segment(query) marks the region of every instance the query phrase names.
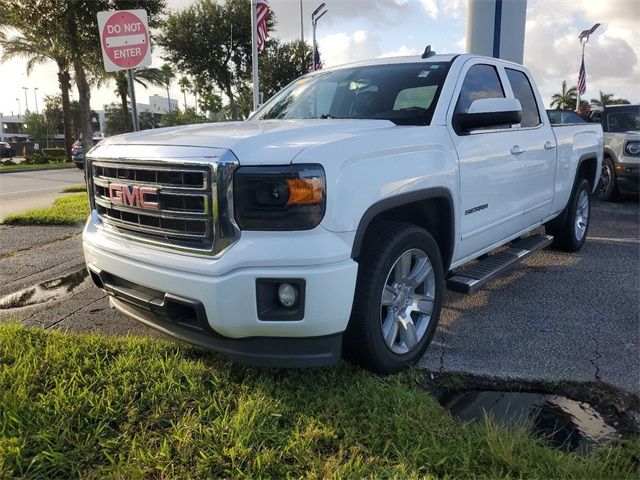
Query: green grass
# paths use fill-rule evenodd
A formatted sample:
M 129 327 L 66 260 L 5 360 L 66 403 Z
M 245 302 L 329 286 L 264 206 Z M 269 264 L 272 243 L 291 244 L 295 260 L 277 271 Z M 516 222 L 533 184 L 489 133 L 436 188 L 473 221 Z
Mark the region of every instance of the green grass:
M 76 185 L 73 185 L 66 187 L 61 191 L 64 193 L 72 193 L 85 192 L 87 191 L 86 186 L 85 184 L 80 184 Z
M 21 170 L 48 170 L 53 169 L 76 168 L 72 162 L 62 162 L 64 163 L 35 164 L 0 165 L 0 172 L 8 171 Z
M 60 197 L 55 199 L 52 206 L 29 210 L 22 213 L 7 216 L 4 220 L 3 224 L 24 225 L 67 225 L 80 224 L 86 221 L 89 211 L 87 193 L 75 193 Z
M 382 378 L 345 364 L 333 368 L 309 370 L 264 370 L 232 364 L 216 355 L 164 341 L 44 332 L 7 323 L 0 326 L 0 477 L 61 478 L 427 478 L 439 477 L 628 478 L 637 474 L 638 440 L 602 446 L 588 456 L 563 453 L 532 438 L 524 427 L 509 431 L 491 421 L 473 425 L 456 422 L 419 384 L 420 376 L 417 372 Z

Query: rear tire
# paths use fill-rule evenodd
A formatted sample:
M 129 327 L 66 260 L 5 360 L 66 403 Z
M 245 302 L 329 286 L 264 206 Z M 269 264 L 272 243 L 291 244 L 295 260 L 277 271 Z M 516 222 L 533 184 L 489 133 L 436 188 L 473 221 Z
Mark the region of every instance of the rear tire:
M 613 201 L 619 196 L 619 192 L 617 184 L 617 180 L 615 171 L 614 164 L 610 157 L 605 157 L 602 163 L 601 178 L 597 190 L 597 194 L 598 198 L 604 201 Z
M 546 232 L 554 236 L 554 247 L 564 251 L 571 252 L 579 251 L 585 243 L 587 236 L 589 227 L 591 202 L 590 197 L 590 184 L 585 178 L 578 179 L 568 203 L 563 212 L 559 217 L 553 220 L 546 225 Z
M 396 222 L 379 223 L 377 234 L 361 259 L 352 314 L 345 336 L 345 357 L 372 371 L 386 374 L 402 371 L 419 360 L 430 343 L 439 321 L 444 285 L 443 261 L 436 240 L 425 230 L 412 224 Z

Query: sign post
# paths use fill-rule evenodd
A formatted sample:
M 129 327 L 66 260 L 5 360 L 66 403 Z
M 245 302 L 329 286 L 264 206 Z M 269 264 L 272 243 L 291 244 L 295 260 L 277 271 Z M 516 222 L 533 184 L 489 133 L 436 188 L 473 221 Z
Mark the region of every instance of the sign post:
M 133 10 L 103 11 L 97 14 L 104 66 L 107 72 L 127 70 L 128 84 L 132 107 L 132 122 L 134 130 L 138 132 L 139 128 L 133 78 L 133 69 L 152 64 L 147 13 L 144 9 Z

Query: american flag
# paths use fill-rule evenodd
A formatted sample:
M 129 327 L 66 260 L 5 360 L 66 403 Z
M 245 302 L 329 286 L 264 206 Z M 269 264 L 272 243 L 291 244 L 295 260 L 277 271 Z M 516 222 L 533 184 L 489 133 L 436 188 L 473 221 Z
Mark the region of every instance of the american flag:
M 584 59 L 582 59 L 581 65 L 578 78 L 578 90 L 581 95 L 585 94 L 586 90 L 586 75 L 584 63 Z
M 318 48 L 316 44 L 314 49 L 313 62 L 313 70 L 318 70 L 322 69 L 322 62 L 320 57 L 320 53 Z
M 267 0 L 256 0 L 257 20 L 256 24 L 257 34 L 257 46 L 259 51 L 262 52 L 265 47 L 265 43 L 268 36 L 267 25 L 267 21 L 270 14 L 270 10 L 268 5 Z

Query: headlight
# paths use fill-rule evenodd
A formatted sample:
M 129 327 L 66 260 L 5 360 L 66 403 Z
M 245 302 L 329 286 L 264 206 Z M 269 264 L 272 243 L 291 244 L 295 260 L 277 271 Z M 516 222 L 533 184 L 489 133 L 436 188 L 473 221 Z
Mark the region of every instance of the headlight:
M 302 165 L 258 167 L 240 167 L 234 174 L 234 203 L 235 219 L 241 230 L 302 230 L 311 229 L 318 225 L 324 216 L 326 191 L 325 175 L 322 166 L 315 164 L 300 164 Z
M 636 156 L 640 156 L 640 142 L 638 142 L 630 141 L 626 143 L 624 151 L 625 150 L 625 155 Z

